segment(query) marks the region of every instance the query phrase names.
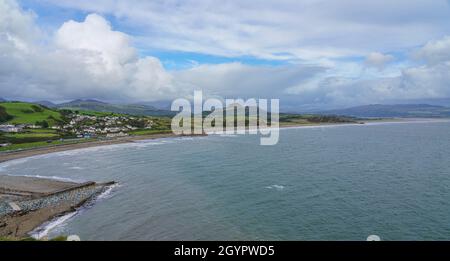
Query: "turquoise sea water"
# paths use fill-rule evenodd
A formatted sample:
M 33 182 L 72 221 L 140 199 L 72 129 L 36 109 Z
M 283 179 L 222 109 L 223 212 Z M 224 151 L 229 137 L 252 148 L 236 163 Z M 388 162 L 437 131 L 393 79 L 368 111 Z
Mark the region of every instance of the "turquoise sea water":
M 364 240 L 371 234 L 379 235 L 383 240 L 450 240 L 450 122 L 445 122 L 359 125 L 288 129 L 281 130 L 279 144 L 275 146 L 259 146 L 259 136 L 216 136 L 193 138 L 174 138 L 64 152 L 13 161 L 0 164 L 0 174 L 61 177 L 81 181 L 118 181 L 120 185 L 89 207 L 82 209 L 75 215 L 61 222 L 50 230 L 50 236 L 61 234 L 77 234 L 84 240 Z

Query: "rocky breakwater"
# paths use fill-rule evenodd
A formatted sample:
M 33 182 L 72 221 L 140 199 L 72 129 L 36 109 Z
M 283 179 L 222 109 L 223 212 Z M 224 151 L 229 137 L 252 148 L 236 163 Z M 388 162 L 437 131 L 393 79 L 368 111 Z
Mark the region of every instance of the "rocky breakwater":
M 82 183 L 66 182 L 54 180 L 28 177 L 10 176 L 0 176 L 0 237 L 9 237 L 18 238 L 26 236 L 28 233 L 43 223 L 47 221 L 70 212 L 74 211 L 79 207 L 94 199 L 116 182 L 101 183 L 89 182 Z

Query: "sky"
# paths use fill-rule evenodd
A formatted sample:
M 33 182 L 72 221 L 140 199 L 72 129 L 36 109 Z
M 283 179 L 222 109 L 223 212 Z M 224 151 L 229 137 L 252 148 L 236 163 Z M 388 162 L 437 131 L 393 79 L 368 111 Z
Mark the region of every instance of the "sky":
M 279 98 L 281 106 L 289 110 L 319 110 L 377 103 L 385 103 L 450 98 L 450 0 L 369 0 L 365 1 L 353 0 L 328 1 L 320 0 L 245 0 L 241 1 L 211 0 L 122 1 L 118 0 L 75 1 L 61 0 L 0 0 L 0 97 L 9 99 L 63 101 L 74 99 L 97 99 L 105 101 L 129 103 L 148 101 L 169 100 L 192 96 L 194 90 L 203 90 L 205 97 L 240 98 Z

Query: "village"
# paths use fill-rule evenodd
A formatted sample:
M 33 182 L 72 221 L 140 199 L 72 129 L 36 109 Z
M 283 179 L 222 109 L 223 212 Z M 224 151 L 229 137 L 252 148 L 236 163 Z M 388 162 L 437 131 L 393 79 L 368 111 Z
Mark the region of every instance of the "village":
M 57 129 L 65 133 L 75 134 L 77 138 L 87 138 L 99 136 L 114 137 L 128 136 L 127 132 L 140 129 L 151 129 L 153 124 L 153 120 L 144 117 L 126 116 L 97 116 L 74 114 L 68 115 L 69 120 L 66 124 L 54 126 L 51 128 Z
M 60 140 L 82 138 L 86 139 L 95 138 L 108 138 L 125 137 L 129 135 L 129 132 L 139 130 L 151 130 L 154 123 L 152 119 L 145 117 L 122 115 L 101 115 L 99 116 L 82 114 L 73 112 L 65 115 L 62 121 L 55 122 L 55 124 L 50 124 L 46 121 L 42 121 L 31 124 L 15 124 L 9 123 L 0 125 L 0 135 L 18 140 L 20 137 L 35 138 L 42 137 L 42 141 L 46 135 L 48 137 L 47 141 L 50 142 L 58 137 Z M 9 142 L 1 141 L 0 147 L 6 147 L 16 142 Z

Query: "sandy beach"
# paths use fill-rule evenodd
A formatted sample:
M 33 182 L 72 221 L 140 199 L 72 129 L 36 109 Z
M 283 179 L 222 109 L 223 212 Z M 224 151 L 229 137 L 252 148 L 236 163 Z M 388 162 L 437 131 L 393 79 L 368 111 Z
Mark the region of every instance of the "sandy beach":
M 161 138 L 175 137 L 176 135 L 172 133 L 164 133 L 162 134 L 142 135 L 119 138 L 108 140 L 99 140 L 87 142 L 66 144 L 57 145 L 45 147 L 34 148 L 30 149 L 7 152 L 0 152 L 0 163 L 3 162 L 16 159 L 39 155 L 56 152 L 93 147 L 110 145 L 128 143 L 140 140 L 160 139 Z

